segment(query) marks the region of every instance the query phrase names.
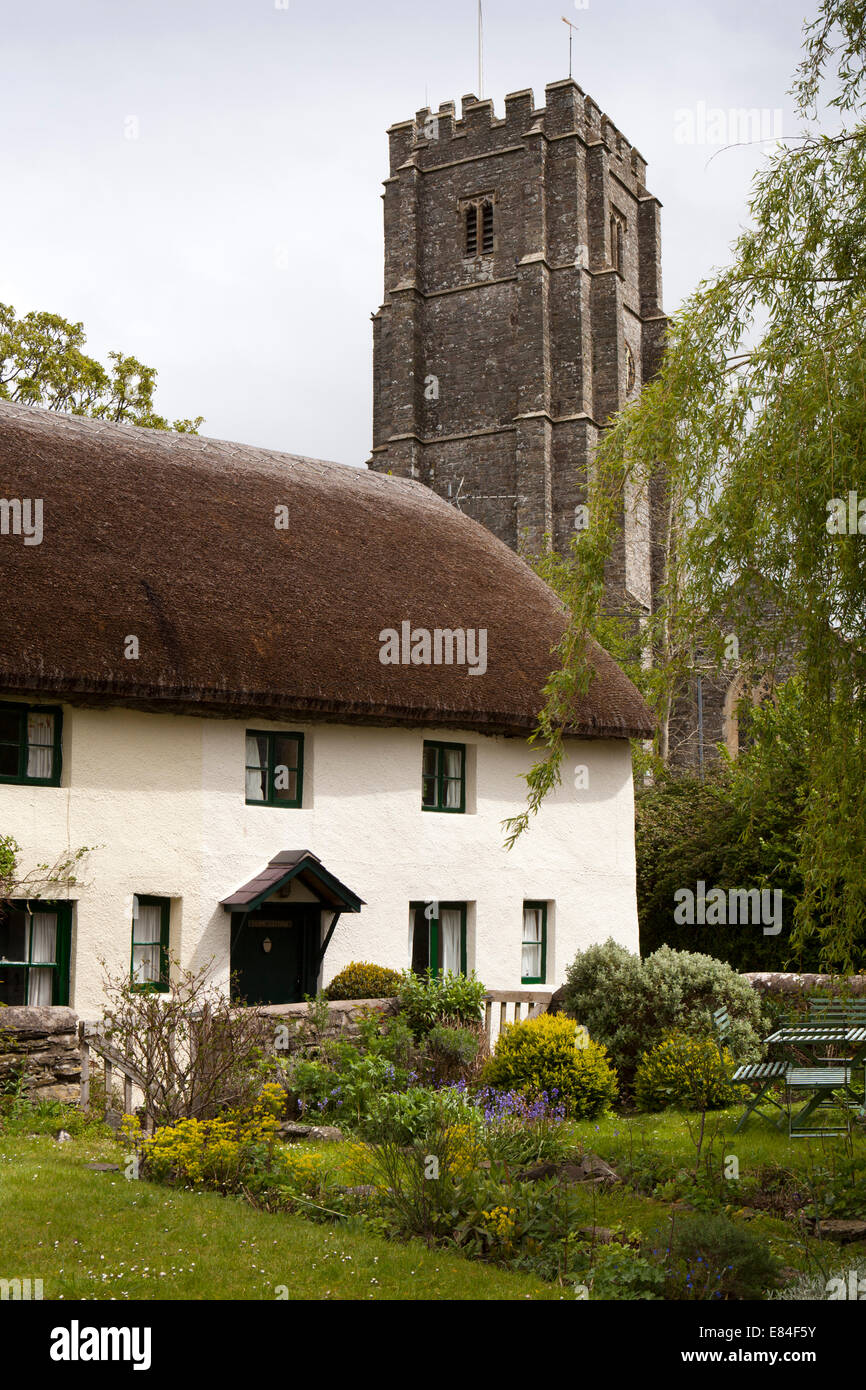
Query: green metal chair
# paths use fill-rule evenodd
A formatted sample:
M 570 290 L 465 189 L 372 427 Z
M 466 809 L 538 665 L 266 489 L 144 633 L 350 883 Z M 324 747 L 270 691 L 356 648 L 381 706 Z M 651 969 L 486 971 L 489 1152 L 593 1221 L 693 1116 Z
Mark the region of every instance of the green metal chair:
M 731 1076 L 732 1083 L 745 1085 L 754 1089 L 754 1094 L 735 1128 L 735 1134 L 742 1130 L 751 1115 L 755 1115 L 776 1129 L 781 1128 L 782 1121 L 760 1107 L 770 1104 L 785 1118 L 788 1114 L 786 1107 L 771 1094 L 773 1088 L 786 1079 L 790 1064 L 783 1061 L 769 1061 L 758 1063 L 739 1065 Z M 723 1007 L 713 1011 L 714 1029 L 719 1052 L 722 1059 L 724 1043 L 731 1035 L 731 1022 L 727 1009 Z

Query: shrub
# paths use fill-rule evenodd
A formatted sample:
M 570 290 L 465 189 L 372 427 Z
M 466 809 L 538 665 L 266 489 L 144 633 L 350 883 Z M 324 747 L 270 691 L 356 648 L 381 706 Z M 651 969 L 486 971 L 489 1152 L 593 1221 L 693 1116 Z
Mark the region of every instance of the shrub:
M 468 1096 L 465 1085 L 436 1089 L 414 1086 L 402 1092 L 380 1095 L 373 1100 L 361 1128 L 364 1136 L 372 1143 L 406 1145 L 416 1142 L 425 1142 L 438 1132 L 457 1127 L 480 1132 L 481 1113 Z
M 275 1180 L 289 1172 L 287 1149 L 277 1142 L 278 1115 L 283 1103 L 282 1087 L 268 1085 L 251 1111 L 228 1110 L 219 1118 L 204 1120 L 192 1118 L 158 1128 L 152 1136 L 144 1137 L 137 1133 L 137 1122 L 128 1116 L 123 1123 L 124 1136 L 135 1142 L 140 1151 L 144 1176 L 172 1185 L 211 1187 L 223 1192 L 240 1191 L 255 1181 Z
M 593 1300 L 638 1301 L 659 1301 L 665 1298 L 665 1271 L 661 1265 L 645 1257 L 640 1250 L 618 1241 L 596 1247 L 586 1278 Z
M 574 1021 L 562 1015 L 543 1014 L 525 1021 L 506 1026 L 500 1034 L 493 1056 L 484 1069 L 483 1077 L 485 1084 L 499 1088 L 516 1090 L 531 1100 L 545 1092 L 552 1098 L 559 1098 L 569 1117 L 590 1118 L 602 1113 L 611 1105 L 617 1094 L 617 1078 L 603 1046 L 580 1035 Z
M 228 995 L 213 981 L 210 962 L 193 972 L 182 967 L 178 959 L 170 956 L 170 987 L 165 993 L 139 989 L 131 980 L 129 970 L 106 978 L 107 1005 L 103 1014 L 103 1033 L 110 1046 L 145 1079 L 145 1108 L 156 1124 L 168 1124 L 180 1118 L 212 1118 L 226 1107 L 242 1108 L 253 1102 L 260 1088 L 259 1064 L 275 1042 L 275 1021 L 257 1008 L 237 1008 Z
M 479 1024 L 482 1020 L 482 1003 L 486 988 L 472 973 L 469 977 L 449 973 L 436 977 L 431 976 L 428 970 L 423 976 L 410 971 L 403 972 L 398 996 L 401 1009 L 416 1039 L 426 1036 L 437 1023 L 451 1022 L 463 1025 Z
M 587 1027 L 592 1036 L 607 1047 L 617 1067 L 624 1087 L 631 1090 L 641 1055 L 674 1029 L 705 1038 L 711 1034 L 713 1010 L 725 1005 L 733 1026 L 727 1045 L 737 1062 L 755 1061 L 761 1057 L 761 1010 L 759 1001 L 749 982 L 712 956 L 661 948 L 643 961 L 612 940 L 579 953 L 568 970 L 562 998 L 564 1010 Z
M 697 1110 L 726 1108 L 741 1097 L 744 1088 L 733 1085 L 729 1079 L 734 1067 L 733 1059 L 726 1048 L 721 1056 L 715 1043 L 709 1038 L 699 1039 L 680 1032 L 673 1032 L 641 1057 L 635 1080 L 635 1099 L 640 1110 L 658 1111 L 670 1108 Z
M 439 1023 L 434 1025 L 430 1032 L 420 1045 L 423 1057 L 423 1071 L 433 1086 L 463 1080 L 471 1083 L 479 1073 L 488 1053 L 486 1034 L 480 1024 L 469 1027 L 451 1023 Z
M 398 971 L 365 962 L 352 962 L 337 974 L 324 991 L 325 997 L 330 1001 L 343 1000 L 374 999 L 393 998 L 397 996 L 401 982 L 401 977 Z
M 349 1045 L 343 1045 L 334 1066 L 316 1061 L 295 1058 L 283 1064 L 283 1085 L 289 1096 L 289 1108 L 305 1119 L 316 1122 L 333 1120 L 342 1126 L 357 1124 L 367 1112 L 374 1099 L 382 1093 L 405 1090 L 411 1075 L 382 1055 L 362 1055 Z
M 775 1286 L 782 1263 L 771 1253 L 765 1237 L 720 1215 L 700 1214 L 686 1219 L 675 1227 L 671 1236 L 668 1255 L 669 1263 L 668 1298 L 690 1300 L 730 1299 L 761 1300 Z
M 283 1075 L 283 1083 L 288 1096 L 289 1113 L 303 1115 L 310 1110 L 321 1112 L 326 1108 L 327 1101 L 336 1079 L 334 1070 L 324 1063 L 299 1057 L 280 1062 Z
M 435 1024 L 426 1038 L 429 1051 L 439 1055 L 444 1059 L 467 1067 L 476 1057 L 479 1051 L 480 1041 L 478 1034 L 469 1029 L 447 1024 Z

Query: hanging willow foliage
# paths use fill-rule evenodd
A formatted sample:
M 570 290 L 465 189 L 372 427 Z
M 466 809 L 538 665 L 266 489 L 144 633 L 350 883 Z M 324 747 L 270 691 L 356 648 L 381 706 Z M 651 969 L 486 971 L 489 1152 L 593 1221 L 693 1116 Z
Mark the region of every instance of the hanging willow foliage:
M 505 823 L 511 846 L 559 779 L 569 697 L 588 682 L 583 633 L 611 636 L 612 619 L 602 613 L 604 568 L 620 526 L 624 492 L 662 482 L 668 504 L 662 589 L 643 635 L 654 662 L 641 684 L 660 721 L 656 755 L 664 762 L 670 711 L 698 649 L 722 668 L 732 634 L 738 641 L 740 668 L 752 679 L 797 670 L 803 679 L 808 781 L 801 863 L 804 891 L 796 909 L 794 943 L 819 939 L 827 967 L 857 969 L 866 959 L 866 326 L 866 127 L 861 116 L 866 87 L 866 0 L 822 0 L 818 18 L 806 28 L 804 57 L 793 86 L 802 132 L 770 154 L 752 189 L 750 228 L 737 239 L 731 267 L 699 286 L 670 324 L 663 367 L 638 400 L 614 419 L 599 448 L 590 491 L 590 528 L 572 543 L 570 555 L 548 561 L 545 573 L 565 599 L 569 620 L 534 739 L 545 751 L 527 777 L 529 794 L 525 812 Z M 834 92 L 824 91 L 832 67 Z

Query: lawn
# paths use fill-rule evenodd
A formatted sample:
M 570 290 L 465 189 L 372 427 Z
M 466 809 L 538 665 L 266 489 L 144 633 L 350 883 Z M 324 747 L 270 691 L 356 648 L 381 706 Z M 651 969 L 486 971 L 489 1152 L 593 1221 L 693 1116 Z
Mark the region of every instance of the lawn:
M 0 1278 L 42 1279 L 45 1299 L 294 1300 L 348 1299 L 425 1300 L 552 1300 L 573 1296 L 557 1285 L 425 1245 L 382 1238 L 351 1217 L 324 1224 L 293 1214 L 261 1212 L 239 1198 L 176 1189 L 124 1177 L 128 1146 L 75 1111 L 51 1107 L 23 1112 L 0 1131 L 0 1203 L 16 1216 L 0 1226 Z M 652 1248 L 667 1242 L 673 1221 L 691 1205 L 690 1177 L 699 1168 L 700 1116 L 669 1112 L 651 1115 L 613 1115 L 568 1125 L 575 1149 L 594 1152 L 633 1180 L 608 1187 L 574 1187 L 574 1225 L 643 1233 Z M 815 1172 L 832 1173 L 854 1155 L 861 1175 L 866 1169 L 866 1136 L 858 1130 L 848 1146 L 842 1139 L 790 1140 L 787 1135 L 754 1122 L 740 1135 L 733 1134 L 740 1108 L 707 1114 L 700 1167 L 711 1153 L 715 1170 L 725 1163 L 730 1170 L 728 1214 L 748 1222 L 788 1268 L 816 1274 L 866 1255 L 866 1242 L 841 1247 L 812 1237 L 790 1217 L 754 1210 L 755 1182 L 787 1169 L 808 1197 Z M 338 1183 L 352 1185 L 365 1180 L 363 1150 L 355 1143 L 293 1145 L 294 1153 L 312 1152 Z M 120 1164 L 120 1171 L 93 1171 L 88 1162 Z M 54 1137 L 63 1122 L 73 1138 L 60 1145 Z M 852 1215 L 864 1216 L 856 1189 L 852 1189 Z M 640 1182 L 641 1163 L 647 1164 L 648 1183 Z M 659 1182 L 659 1164 L 672 1180 Z
M 702 1170 L 711 1152 L 716 1169 L 725 1162 L 733 1176 L 729 1183 L 729 1215 L 747 1221 L 789 1268 L 812 1272 L 866 1255 L 866 1241 L 839 1246 L 806 1233 L 789 1220 L 753 1209 L 754 1193 L 741 1194 L 741 1189 L 777 1170 L 786 1169 L 803 1182 L 805 1213 L 811 1211 L 808 1196 L 816 1169 L 830 1174 L 850 1156 L 860 1157 L 859 1174 L 866 1174 L 866 1135 L 861 1128 L 854 1131 L 848 1148 L 843 1138 L 790 1139 L 785 1133 L 753 1119 L 741 1134 L 733 1133 L 743 1109 L 738 1105 L 728 1110 L 707 1113 L 701 1151 Z M 655 1114 L 607 1115 L 593 1121 L 571 1122 L 569 1127 L 577 1149 L 595 1153 L 617 1170 L 627 1171 L 642 1154 L 654 1164 L 667 1163 L 675 1174 L 686 1179 L 697 1170 L 701 1122 L 700 1115 L 669 1111 Z M 663 1201 L 623 1183 L 607 1187 L 577 1186 L 578 1225 L 636 1230 L 659 1241 L 668 1235 L 674 1211 L 685 1212 L 691 1204 L 678 1202 L 676 1191 Z M 348 1183 L 364 1180 L 355 1160 L 347 1160 L 347 1145 L 303 1146 L 318 1152 L 337 1178 Z M 866 1220 L 866 1208 L 855 1201 L 851 1214 Z M 841 1175 L 835 1189 L 841 1193 L 844 1183 Z
M 301 1217 L 260 1212 L 240 1200 L 207 1193 L 177 1191 L 143 1181 L 126 1181 L 123 1172 L 96 1172 L 84 1166 L 91 1161 L 123 1163 L 123 1150 L 114 1140 L 90 1132 L 61 1145 L 48 1135 L 0 1137 L 0 1205 L 7 1215 L 0 1227 L 0 1278 L 42 1279 L 45 1299 L 290 1300 L 548 1300 L 562 1298 L 564 1292 L 532 1277 L 500 1270 L 411 1242 L 404 1245 L 346 1227 L 316 1224 Z

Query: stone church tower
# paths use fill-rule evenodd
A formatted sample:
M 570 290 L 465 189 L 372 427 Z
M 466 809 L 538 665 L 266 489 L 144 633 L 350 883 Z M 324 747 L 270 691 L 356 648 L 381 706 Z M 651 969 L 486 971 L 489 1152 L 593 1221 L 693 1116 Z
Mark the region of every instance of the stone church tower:
M 496 119 L 492 101 L 465 96 L 459 118 L 451 102 L 390 127 L 390 170 L 384 193 L 385 299 L 374 319 L 374 443 L 369 467 L 421 480 L 516 549 L 538 552 L 545 544 L 564 551 L 580 525 L 588 470 L 604 422 L 650 379 L 659 364 L 665 323 L 661 302 L 660 203 L 646 190 L 646 161 L 570 78 L 547 86 L 545 106 L 537 108 L 530 89 L 507 95 L 504 118 Z M 652 539 L 659 498 L 626 498 L 621 538 L 609 572 L 609 604 L 651 610 L 661 558 Z

